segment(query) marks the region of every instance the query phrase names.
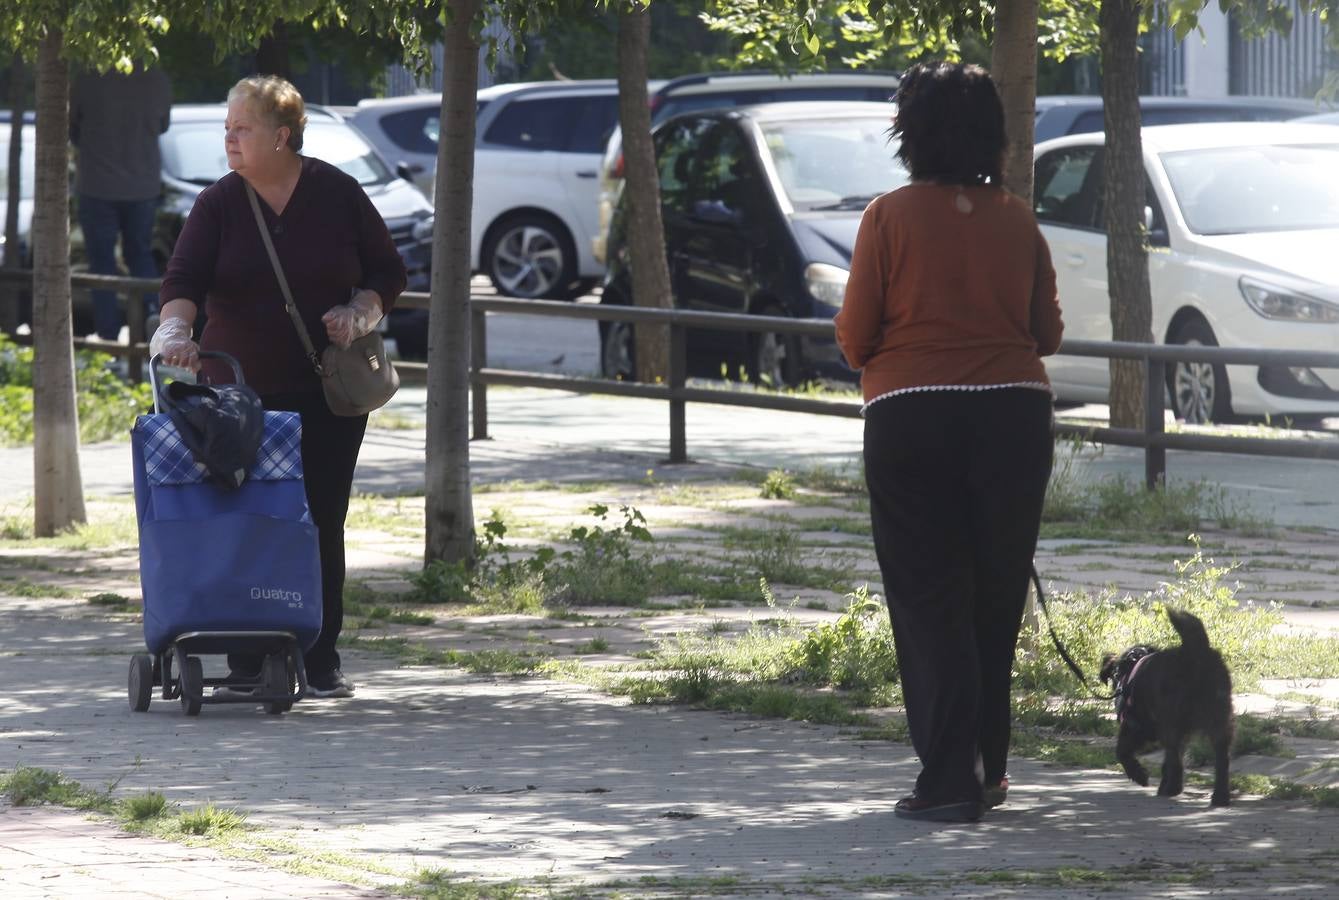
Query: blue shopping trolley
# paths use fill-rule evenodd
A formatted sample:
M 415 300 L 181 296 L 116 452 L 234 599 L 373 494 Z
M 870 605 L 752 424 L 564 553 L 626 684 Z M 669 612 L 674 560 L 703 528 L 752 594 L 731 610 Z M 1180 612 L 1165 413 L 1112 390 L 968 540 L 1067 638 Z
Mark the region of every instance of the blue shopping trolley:
M 286 712 L 307 691 L 303 654 L 315 642 L 321 627 L 321 582 L 317 534 L 306 501 L 300 452 L 301 422 L 297 412 L 265 412 L 261 445 L 242 485 L 230 491 L 211 481 L 206 467 L 195 460 L 170 416 L 160 407 L 159 357 L 149 361 L 155 413 L 138 417 L 131 434 L 135 500 L 139 535 L 146 651 L 131 658 L 128 692 L 132 710 L 148 711 L 154 687 L 160 687 L 163 700 L 179 698 L 186 716 L 199 715 L 202 704 L 234 702 L 263 703 L 271 715 Z M 256 676 L 203 677 L 202 654 L 247 654 L 263 660 Z M 239 363 L 227 354 L 204 352 L 200 356 L 222 358 L 232 366 L 238 384 L 243 383 Z M 205 695 L 205 687 L 228 688 Z

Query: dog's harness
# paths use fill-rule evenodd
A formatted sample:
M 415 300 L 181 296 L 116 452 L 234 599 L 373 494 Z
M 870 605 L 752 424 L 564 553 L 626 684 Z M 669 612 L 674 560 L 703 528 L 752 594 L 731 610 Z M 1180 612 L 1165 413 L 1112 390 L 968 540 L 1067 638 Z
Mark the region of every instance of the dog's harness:
M 1132 715 L 1134 703 L 1132 692 L 1133 683 L 1144 662 L 1157 651 L 1149 647 L 1139 646 L 1128 651 L 1120 661 L 1114 682 L 1114 704 L 1118 721 L 1123 723 L 1128 715 Z

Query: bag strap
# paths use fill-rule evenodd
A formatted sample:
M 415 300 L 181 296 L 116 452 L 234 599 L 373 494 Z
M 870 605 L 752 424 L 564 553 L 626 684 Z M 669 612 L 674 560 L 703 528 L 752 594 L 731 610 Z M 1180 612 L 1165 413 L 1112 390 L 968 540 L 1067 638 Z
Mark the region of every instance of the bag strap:
M 324 372 L 308 331 L 294 302 L 288 283 L 274 247 L 260 207 L 256 192 L 249 182 L 243 179 L 250 203 L 266 250 L 285 300 L 285 308 L 296 329 L 309 361 L 317 375 L 324 377 Z

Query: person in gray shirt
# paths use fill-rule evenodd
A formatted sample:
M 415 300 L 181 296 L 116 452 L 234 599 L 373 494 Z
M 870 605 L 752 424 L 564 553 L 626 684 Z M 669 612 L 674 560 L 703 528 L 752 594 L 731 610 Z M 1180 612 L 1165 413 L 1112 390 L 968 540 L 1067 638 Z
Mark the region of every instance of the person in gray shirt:
M 161 162 L 157 137 L 168 129 L 172 99 L 170 81 L 161 68 L 146 69 L 139 63 L 131 74 L 85 72 L 75 77 L 70 94 L 70 138 L 77 151 L 76 189 L 79 221 L 82 228 L 91 272 L 98 274 L 117 274 L 116 245 L 119 237 L 126 266 L 132 276 L 152 278 L 159 275 L 151 250 L 153 225 L 161 188 Z M 113 290 L 92 291 L 96 334 L 104 340 L 117 340 L 123 319 Z M 146 316 L 157 312 L 157 294 L 144 294 Z

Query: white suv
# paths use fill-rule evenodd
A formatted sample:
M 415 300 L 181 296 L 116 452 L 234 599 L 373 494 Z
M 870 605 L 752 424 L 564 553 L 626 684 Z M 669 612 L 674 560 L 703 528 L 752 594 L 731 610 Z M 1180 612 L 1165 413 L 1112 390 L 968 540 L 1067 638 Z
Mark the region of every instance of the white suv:
M 513 297 L 569 299 L 579 295 L 599 280 L 604 268 L 591 254 L 591 242 L 598 229 L 599 167 L 605 144 L 617 123 L 617 82 L 612 80 L 521 83 L 495 86 L 479 90 L 471 244 L 473 269 L 488 275 L 500 293 Z M 394 163 L 405 162 L 419 185 L 431 196 L 441 94 L 424 95 L 361 103 L 351 119 Z

